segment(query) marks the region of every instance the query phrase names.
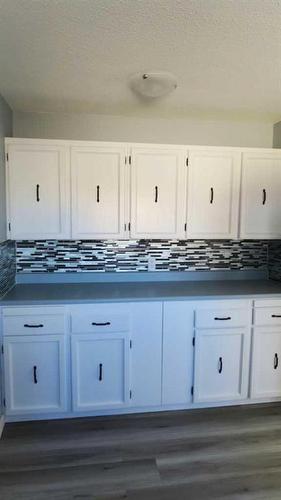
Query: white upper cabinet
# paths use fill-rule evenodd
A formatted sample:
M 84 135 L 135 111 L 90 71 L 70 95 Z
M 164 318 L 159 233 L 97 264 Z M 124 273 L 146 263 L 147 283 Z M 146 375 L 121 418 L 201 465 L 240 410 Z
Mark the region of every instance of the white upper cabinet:
M 237 238 L 238 234 L 238 221 L 241 153 L 231 150 L 227 151 L 222 148 L 213 148 L 209 150 L 205 149 L 191 150 L 189 155 L 188 186 L 187 238 L 212 238 L 220 239 Z
M 131 237 L 152 239 L 163 238 L 184 238 L 185 234 L 184 226 L 185 222 L 186 178 L 186 154 L 184 148 L 169 146 L 136 146 L 132 147 L 131 156 Z
M 7 138 L 6 142 L 7 162 L 7 216 L 8 238 L 15 239 L 153 239 L 258 239 L 281 239 L 281 150 L 230 148 L 116 143 Z
M 260 238 L 277 239 L 281 238 L 281 155 L 280 151 L 264 152 L 257 151 L 242 154 L 242 181 L 241 204 L 241 214 L 240 237 L 245 238 L 257 239 Z
M 80 239 L 103 238 L 124 238 L 126 233 L 125 226 L 125 168 L 126 148 L 121 145 L 106 144 L 102 146 L 76 147 L 71 148 L 72 190 L 72 237 Z
M 10 229 L 8 236 L 12 239 L 49 239 L 70 238 L 69 184 L 69 167 L 68 148 L 60 145 L 35 141 L 19 141 L 7 143 L 7 150 L 8 157 L 7 168 L 8 222 Z

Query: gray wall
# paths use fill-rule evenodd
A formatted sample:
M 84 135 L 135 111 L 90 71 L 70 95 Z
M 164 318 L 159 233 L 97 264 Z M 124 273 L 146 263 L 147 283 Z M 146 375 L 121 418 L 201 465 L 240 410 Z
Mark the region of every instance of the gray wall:
M 273 124 L 269 123 L 252 121 L 210 120 L 191 118 L 187 119 L 171 118 L 172 119 L 115 116 L 105 115 L 83 114 L 45 113 L 21 112 L 15 112 L 13 132 L 15 137 L 30 137 L 87 140 L 98 140 L 138 142 L 146 142 L 184 144 L 266 147 L 272 147 L 273 133 Z
M 281 121 L 275 124 L 273 130 L 273 147 L 276 148 L 281 148 Z
M 10 108 L 0 94 L 0 242 L 6 240 L 6 216 L 5 183 L 5 167 L 4 144 L 4 136 L 12 136 L 12 112 Z

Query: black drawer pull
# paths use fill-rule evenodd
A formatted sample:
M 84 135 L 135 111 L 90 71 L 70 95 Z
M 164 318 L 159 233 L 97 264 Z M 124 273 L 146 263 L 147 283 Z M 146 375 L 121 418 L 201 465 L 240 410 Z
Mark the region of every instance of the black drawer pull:
M 36 186 L 36 201 L 39 202 L 40 200 L 40 186 L 38 183 Z
M 263 191 L 263 195 L 262 204 L 265 205 L 266 201 L 266 189 L 261 190 Z
M 210 189 L 210 204 L 213 204 L 214 196 L 214 190 L 212 186 Z
M 273 318 L 281 318 L 281 315 L 273 314 L 270 316 Z
M 92 322 L 92 325 L 95 326 L 108 326 L 112 323 L 108 322 Z
M 219 357 L 218 371 L 220 375 L 222 373 L 223 365 L 222 357 Z
M 100 187 L 98 184 L 96 189 L 97 189 L 96 201 L 97 201 L 98 204 L 100 201 Z
M 278 368 L 279 360 L 278 355 L 279 354 L 275 353 L 274 358 L 274 368 L 275 370 Z
M 231 317 L 214 317 L 214 320 L 223 321 L 231 320 Z
M 158 201 L 158 186 L 155 186 L 155 203 L 159 202 Z
M 99 381 L 102 381 L 103 377 L 103 365 L 101 364 L 99 364 Z
M 33 378 L 34 384 L 37 384 L 38 383 L 37 374 L 37 368 L 36 364 L 33 368 Z
M 27 328 L 41 328 L 45 326 L 42 324 L 33 324 L 35 325 L 29 324 L 24 324 L 24 327 Z

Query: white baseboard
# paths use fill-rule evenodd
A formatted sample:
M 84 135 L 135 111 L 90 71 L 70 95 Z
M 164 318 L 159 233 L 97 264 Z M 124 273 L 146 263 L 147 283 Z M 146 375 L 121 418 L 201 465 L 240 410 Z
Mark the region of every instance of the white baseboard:
M 5 418 L 3 414 L 0 418 L 0 439 L 2 435 L 2 434 L 5 424 Z
M 5 423 L 22 422 L 26 421 L 45 420 L 70 419 L 88 417 L 101 417 L 119 415 L 139 414 L 159 412 L 189 410 L 196 410 L 201 409 L 237 406 L 272 404 L 276 403 L 280 405 L 281 403 L 281 397 L 278 398 L 250 399 L 227 401 L 229 402 L 207 403 L 193 403 L 173 405 L 168 405 L 144 407 L 134 407 L 132 408 L 128 407 L 120 409 L 102 410 L 98 410 L 90 412 L 76 412 L 70 411 L 62 413 L 29 414 L 21 415 L 7 415 L 5 418 Z

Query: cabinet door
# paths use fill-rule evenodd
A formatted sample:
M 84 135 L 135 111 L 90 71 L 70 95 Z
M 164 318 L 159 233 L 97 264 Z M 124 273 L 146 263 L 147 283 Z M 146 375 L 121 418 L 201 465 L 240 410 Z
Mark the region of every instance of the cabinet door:
M 57 412 L 65 411 L 66 407 L 66 378 L 65 355 L 65 341 L 63 336 L 59 335 L 43 335 L 38 337 L 34 336 L 8 337 L 5 338 L 4 345 L 5 383 L 6 395 L 6 412 L 8 415 Z
M 192 304 L 181 302 L 164 302 L 163 327 L 163 372 L 162 403 L 165 405 L 191 403 L 191 391 L 193 375 L 193 319 L 194 313 Z
M 254 330 L 253 339 L 252 364 L 251 385 L 251 397 L 256 398 L 277 397 L 281 397 L 281 329 L 257 329 Z
M 281 156 L 280 152 L 264 153 L 258 151 L 254 153 L 243 153 L 242 169 L 241 217 L 240 238 L 268 238 L 272 239 L 281 237 Z
M 184 227 L 185 221 L 186 177 L 185 156 L 183 151 L 176 148 L 154 147 L 136 147 L 132 148 L 132 168 L 131 172 L 132 176 L 131 205 L 131 237 L 136 238 L 183 238 L 185 235 Z
M 73 237 L 81 239 L 98 238 L 123 238 L 125 234 L 125 157 L 126 149 L 121 146 L 115 146 L 109 145 L 102 147 L 76 147 L 72 148 L 71 158 L 72 172 L 72 233 Z
M 162 303 L 158 302 L 149 302 L 145 303 L 135 303 L 130 306 L 132 314 L 132 339 L 131 362 L 131 369 L 132 377 L 131 381 L 132 397 L 131 404 L 135 407 L 142 407 L 161 406 L 161 400 L 162 362 Z
M 42 144 L 38 142 L 29 144 L 21 143 L 8 145 L 7 181 L 8 185 L 8 221 L 11 225 L 9 237 L 13 239 L 57 239 L 70 237 L 69 180 L 68 149 L 63 146 Z
M 106 334 L 102 335 L 92 334 L 83 334 L 79 335 L 72 335 L 72 375 L 73 407 L 74 411 L 87 411 L 95 409 L 111 409 L 128 406 L 129 398 L 129 340 L 127 335 L 114 335 Z
M 194 402 L 212 402 L 229 401 L 246 398 L 248 389 L 249 359 L 249 333 L 239 329 L 231 329 L 227 330 L 197 330 L 196 335 L 195 347 Z
M 197 151 L 192 151 L 189 156 L 188 183 L 188 202 L 187 225 L 187 234 L 189 238 L 214 238 L 218 239 L 235 238 L 238 236 L 238 212 L 239 204 L 240 172 L 241 154 L 237 152 L 229 151 L 214 150 L 210 151 L 199 150 Z

